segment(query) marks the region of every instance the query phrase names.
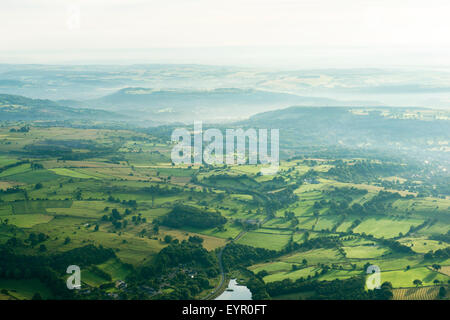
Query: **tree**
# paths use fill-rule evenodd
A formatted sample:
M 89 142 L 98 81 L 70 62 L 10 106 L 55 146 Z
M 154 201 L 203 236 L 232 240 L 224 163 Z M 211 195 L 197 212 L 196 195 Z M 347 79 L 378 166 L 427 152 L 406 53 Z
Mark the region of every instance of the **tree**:
M 167 243 L 171 243 L 173 238 L 171 237 L 173 236 L 167 235 L 164 237 L 164 242 Z
M 38 242 L 42 242 L 46 240 L 47 238 L 47 236 L 45 234 L 41 233 L 39 233 L 38 236 Z
M 188 239 L 189 242 L 198 244 L 202 244 L 204 240 L 204 239 L 198 236 L 190 236 Z
M 415 279 L 413 282 L 413 284 L 417 287 L 422 285 L 422 281 L 418 279 Z
M 392 283 L 387 281 L 385 282 L 381 285 L 381 288 L 389 289 L 392 290 L 393 288 Z
M 432 267 L 435 271 L 437 271 L 441 269 L 441 266 L 438 264 L 433 264 Z
M 44 168 L 42 164 L 36 163 L 32 162 L 34 163 L 31 163 L 31 168 L 32 170 L 36 170 L 43 169 Z
M 40 253 L 41 252 L 43 252 L 47 251 L 47 249 L 45 245 L 43 244 L 41 244 L 39 248 Z

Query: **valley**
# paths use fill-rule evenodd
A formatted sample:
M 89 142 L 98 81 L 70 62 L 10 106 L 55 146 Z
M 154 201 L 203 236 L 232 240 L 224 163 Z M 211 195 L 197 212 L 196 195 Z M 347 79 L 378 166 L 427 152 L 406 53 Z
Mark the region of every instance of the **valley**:
M 434 165 L 395 159 L 377 159 L 369 152 L 366 158 L 335 158 L 335 153 L 319 158 L 301 155 L 282 158 L 279 172 L 274 176 L 259 175 L 260 165 L 174 165 L 169 158 L 173 143 L 157 129 L 133 129 L 83 128 L 29 122 L 26 130 L 19 130 L 24 124 L 2 124 L 0 131 L 0 250 L 12 258 L 0 262 L 0 286 L 4 299 L 58 298 L 63 290 L 63 297 L 86 299 L 201 299 L 218 296 L 232 277 L 249 287 L 254 299 L 332 298 L 327 286 L 342 286 L 342 298 L 380 298 L 380 293 L 365 289 L 366 269 L 368 265 L 379 265 L 382 284 L 389 281 L 389 286 L 382 290 L 385 298 L 429 297 L 437 298 L 440 286 L 448 289 L 449 277 L 445 270 L 450 266 L 449 245 L 450 197 L 446 172 L 436 170 Z M 71 293 L 65 288 L 66 266 L 79 263 L 81 268 L 82 289 Z

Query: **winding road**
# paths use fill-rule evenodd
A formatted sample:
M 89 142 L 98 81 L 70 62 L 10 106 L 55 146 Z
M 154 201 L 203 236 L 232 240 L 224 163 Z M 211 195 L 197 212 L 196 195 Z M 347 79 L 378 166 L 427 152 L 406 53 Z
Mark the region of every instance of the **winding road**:
M 222 255 L 225 248 L 226 247 L 222 247 L 218 254 L 218 261 L 220 272 L 220 279 L 219 283 L 213 291 L 203 298 L 201 299 L 204 300 L 208 300 L 212 298 L 210 297 L 215 297 L 216 293 L 221 289 L 225 280 L 225 275 L 223 267 L 222 259 Z M 239 240 L 241 237 L 245 235 L 248 231 L 241 231 L 231 242 Z M 261 224 L 262 225 L 270 219 L 269 217 L 266 217 Z
M 222 262 L 222 255 L 225 248 L 226 247 L 222 247 L 218 254 L 218 260 L 220 272 L 220 279 L 219 283 L 215 289 L 205 297 L 204 296 L 203 300 L 208 300 L 216 294 L 221 288 L 222 287 L 225 280 L 225 275 Z

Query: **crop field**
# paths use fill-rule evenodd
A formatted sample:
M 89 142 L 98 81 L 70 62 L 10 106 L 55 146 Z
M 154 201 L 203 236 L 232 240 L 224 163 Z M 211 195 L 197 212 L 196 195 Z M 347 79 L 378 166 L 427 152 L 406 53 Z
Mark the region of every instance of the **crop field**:
M 438 296 L 439 290 L 439 286 L 428 286 L 430 287 L 408 288 L 401 288 L 393 290 L 393 299 L 396 300 L 435 300 Z

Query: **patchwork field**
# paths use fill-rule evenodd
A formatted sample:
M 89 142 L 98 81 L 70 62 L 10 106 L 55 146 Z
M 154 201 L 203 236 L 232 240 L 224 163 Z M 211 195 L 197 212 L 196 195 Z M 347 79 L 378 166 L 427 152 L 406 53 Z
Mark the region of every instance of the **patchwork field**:
M 157 299 L 161 298 L 198 299 L 206 297 L 221 280 L 219 260 L 226 256 L 223 249 L 236 244 L 235 260 L 223 276 L 227 278 L 239 271 L 243 282 L 251 280 L 261 281 L 261 287 L 275 286 L 284 280 L 328 282 L 366 276 L 366 266 L 375 265 L 381 269 L 381 280 L 392 283 L 394 299 L 436 299 L 438 286 L 447 284 L 450 278 L 448 250 L 449 246 L 450 200 L 437 193 L 434 187 L 440 181 L 426 182 L 431 175 L 427 171 L 405 170 L 403 164 L 359 158 L 351 159 L 301 158 L 281 161 L 279 172 L 274 176 L 260 175 L 261 165 L 176 165 L 170 162 L 171 144 L 161 132 L 153 136 L 148 129 L 131 130 L 89 129 L 33 126 L 29 133 L 11 132 L 5 127 L 0 127 L 0 134 L 18 144 L 0 144 L 0 246 L 10 248 L 14 254 L 35 257 L 50 257 L 92 246 L 112 251 L 114 255 L 82 267 L 82 285 L 95 290 L 80 298 L 94 297 L 92 292 L 108 299 L 134 298 Z M 0 274 L 0 289 L 8 289 L 8 294 L 1 293 L 0 299 L 31 299 L 37 291 L 44 298 L 52 298 L 53 291 L 36 278 L 9 279 L 14 270 Z M 313 291 L 276 295 L 272 298 L 303 299 L 315 295 Z M 57 276 L 63 284 L 67 275 L 58 269 Z

